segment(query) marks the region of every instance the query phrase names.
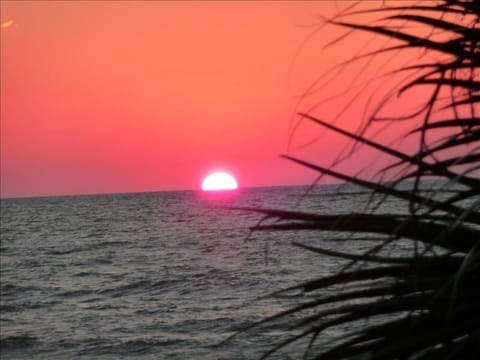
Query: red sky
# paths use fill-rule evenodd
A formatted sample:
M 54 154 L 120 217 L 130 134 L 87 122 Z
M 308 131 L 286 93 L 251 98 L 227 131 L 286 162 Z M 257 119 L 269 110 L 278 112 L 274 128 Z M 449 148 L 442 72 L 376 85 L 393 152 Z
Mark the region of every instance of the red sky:
M 347 40 L 323 53 L 322 45 L 340 34 L 338 28 L 326 28 L 309 39 L 313 24 L 318 24 L 317 14 L 331 15 L 347 2 L 221 2 L 31 1 L 1 1 L 1 197 L 194 189 L 199 189 L 203 177 L 215 169 L 230 171 L 242 186 L 256 186 L 312 183 L 316 174 L 278 157 L 286 151 L 290 121 L 300 94 L 313 80 L 350 54 L 365 46 L 369 37 Z M 314 156 L 319 163 L 331 160 L 338 150 L 337 140 L 329 135 L 316 145 Z M 345 90 L 353 72 L 338 77 L 329 86 L 329 94 Z M 320 129 L 305 125 L 295 138 L 297 146 L 309 140 Z M 331 102 L 322 107 L 322 115 L 331 116 L 339 111 L 339 105 Z M 354 117 L 363 110 L 354 107 L 349 114 Z M 359 120 L 351 120 L 348 125 L 353 129 L 358 126 Z M 293 152 L 303 150 L 293 146 Z

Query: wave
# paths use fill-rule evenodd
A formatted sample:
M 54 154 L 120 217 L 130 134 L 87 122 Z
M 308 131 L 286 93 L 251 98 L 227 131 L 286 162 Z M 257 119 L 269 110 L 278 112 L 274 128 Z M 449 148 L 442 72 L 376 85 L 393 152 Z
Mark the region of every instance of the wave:
M 158 353 L 159 348 L 163 349 L 169 346 L 174 346 L 185 341 L 182 339 L 168 339 L 143 338 L 141 339 L 135 339 L 123 341 L 117 341 L 101 340 L 97 339 L 89 342 L 85 345 L 83 343 L 83 349 L 79 350 L 76 355 L 79 356 L 89 356 L 96 357 L 104 355 L 127 356 L 133 356 L 144 355 L 150 353 Z
M 8 336 L 4 337 L 0 337 L 0 349 L 2 353 L 5 351 L 10 351 L 32 346 L 37 344 L 37 338 L 28 334 L 20 334 L 22 335 Z

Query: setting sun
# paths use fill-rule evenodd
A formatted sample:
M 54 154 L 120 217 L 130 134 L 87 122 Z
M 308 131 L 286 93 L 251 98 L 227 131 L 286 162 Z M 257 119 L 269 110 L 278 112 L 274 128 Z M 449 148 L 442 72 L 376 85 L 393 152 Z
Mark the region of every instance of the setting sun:
M 238 185 L 234 177 L 227 173 L 221 172 L 216 172 L 207 176 L 203 181 L 202 186 L 202 190 L 205 191 L 231 190 L 237 189 Z

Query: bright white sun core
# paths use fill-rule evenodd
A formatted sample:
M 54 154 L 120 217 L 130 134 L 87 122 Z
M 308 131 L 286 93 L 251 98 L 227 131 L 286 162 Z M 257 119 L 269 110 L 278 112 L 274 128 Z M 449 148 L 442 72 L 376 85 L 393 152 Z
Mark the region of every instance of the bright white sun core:
M 203 181 L 201 187 L 203 191 L 211 191 L 230 190 L 238 189 L 238 185 L 236 181 L 233 176 L 227 173 L 223 172 L 214 172 L 206 177 Z

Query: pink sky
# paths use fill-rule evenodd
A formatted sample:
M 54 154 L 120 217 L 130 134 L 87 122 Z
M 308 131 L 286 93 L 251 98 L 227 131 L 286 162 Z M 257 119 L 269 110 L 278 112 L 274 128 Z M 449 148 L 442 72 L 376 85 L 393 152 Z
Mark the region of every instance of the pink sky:
M 330 15 L 348 3 L 314 2 L 193 2 L 1 1 L 1 197 L 148 191 L 182 189 L 199 189 L 203 178 L 214 169 L 230 171 L 242 187 L 296 184 L 310 184 L 315 178 L 315 173 L 278 157 L 287 150 L 289 127 L 299 96 L 316 77 L 368 44 L 370 37 L 362 35 L 323 51 L 321 46 L 341 33 L 338 28 L 327 28 L 308 38 L 318 21 L 317 14 Z M 306 124 L 295 135 L 291 152 L 309 156 L 319 163 L 331 161 L 340 148 L 337 137 L 328 135 L 307 150 L 298 147 L 321 132 L 319 128 Z M 328 94 L 344 91 L 354 73 L 354 69 L 331 82 Z M 363 109 L 357 106 L 349 110 L 346 126 L 353 130 L 358 126 Z M 322 116 L 332 117 L 339 112 L 340 104 L 330 102 L 321 108 Z

